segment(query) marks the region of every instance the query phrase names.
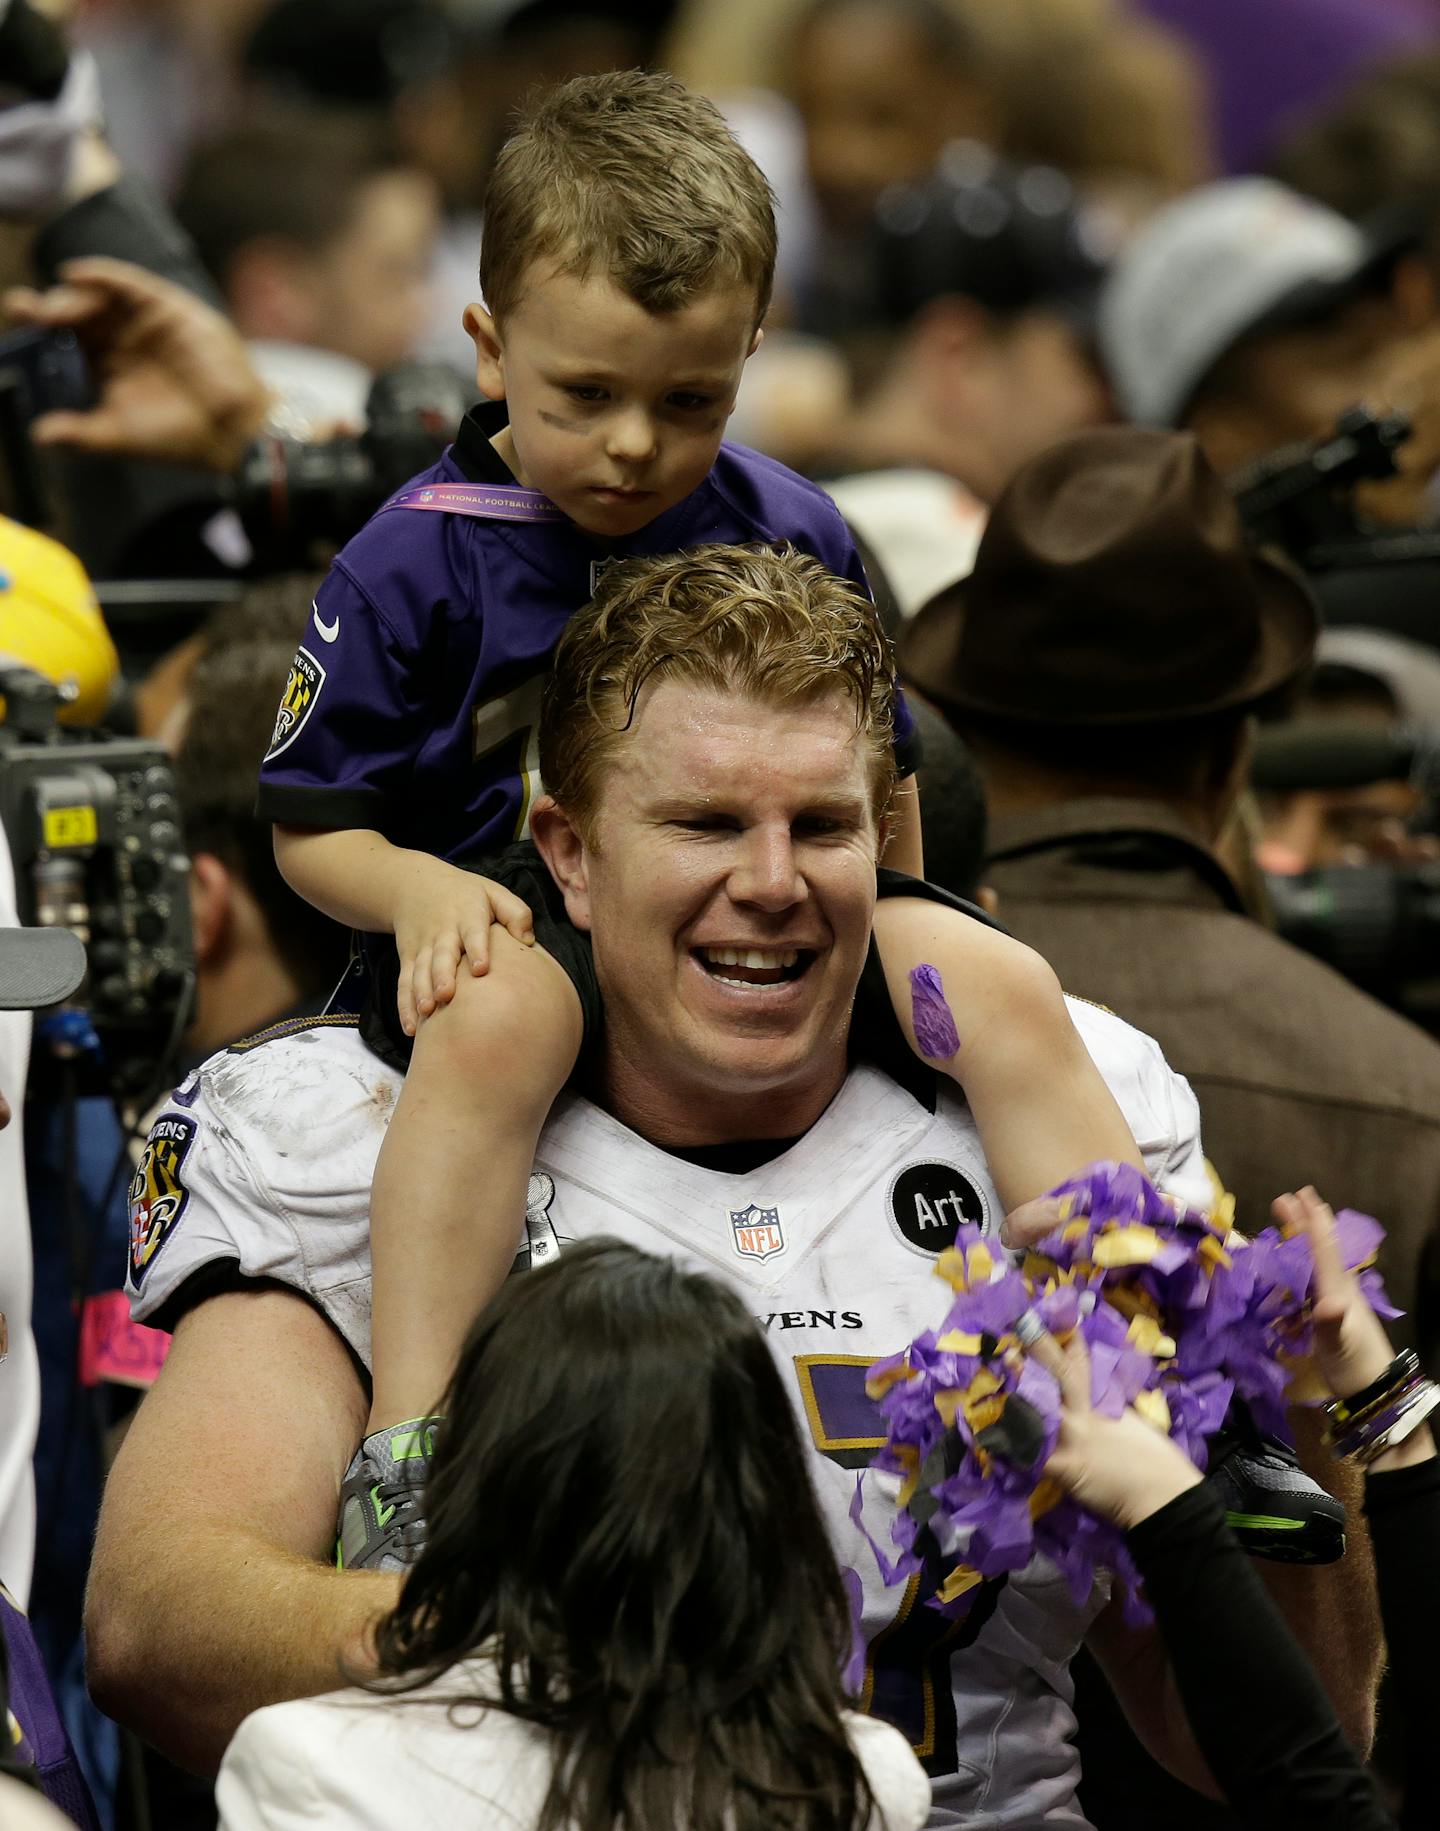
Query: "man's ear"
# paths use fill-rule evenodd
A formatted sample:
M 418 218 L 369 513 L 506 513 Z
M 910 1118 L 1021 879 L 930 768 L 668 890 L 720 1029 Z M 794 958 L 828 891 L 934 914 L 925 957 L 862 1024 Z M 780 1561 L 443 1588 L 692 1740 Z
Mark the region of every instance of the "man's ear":
M 467 305 L 463 314 L 463 326 L 471 338 L 476 350 L 476 380 L 478 389 L 490 400 L 504 399 L 506 393 L 503 350 L 498 327 L 493 317 L 483 304 L 477 302 Z
M 197 964 L 203 966 L 212 963 L 225 946 L 231 928 L 235 882 L 228 867 L 214 854 L 199 852 L 192 857 L 189 880 L 189 894 Z
M 574 927 L 588 932 L 591 928 L 587 848 L 577 829 L 552 797 L 543 794 L 534 805 L 530 818 L 531 836 L 564 898 L 568 917 Z

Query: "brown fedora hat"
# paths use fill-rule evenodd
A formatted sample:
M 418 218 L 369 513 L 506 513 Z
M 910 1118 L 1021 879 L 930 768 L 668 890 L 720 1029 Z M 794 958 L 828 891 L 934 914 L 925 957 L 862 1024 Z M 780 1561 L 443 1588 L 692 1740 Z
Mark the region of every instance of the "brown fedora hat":
M 1249 550 L 1233 500 L 1190 435 L 1137 426 L 1095 429 L 1066 439 L 1023 466 L 995 504 L 969 577 L 930 599 L 900 635 L 902 676 L 943 705 L 1008 719 L 1079 726 L 1154 723 L 1246 707 L 1294 679 L 1311 661 L 1320 620 L 1315 600 L 1298 574 Z

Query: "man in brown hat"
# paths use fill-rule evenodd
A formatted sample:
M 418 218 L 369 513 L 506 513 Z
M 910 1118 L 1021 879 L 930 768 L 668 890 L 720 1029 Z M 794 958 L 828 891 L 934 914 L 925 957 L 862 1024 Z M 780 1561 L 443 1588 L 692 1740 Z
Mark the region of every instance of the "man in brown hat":
M 1257 922 L 1219 850 L 1245 783 L 1254 710 L 1301 675 L 1312 657 L 1318 618 L 1306 588 L 1290 573 L 1247 552 L 1234 506 L 1189 434 L 1116 427 L 1077 435 L 1025 466 L 996 505 L 970 578 L 930 601 L 902 637 L 902 673 L 940 706 L 973 749 L 985 780 L 992 818 L 987 876 L 999 894 L 1001 920 L 1051 961 L 1068 993 L 1105 1004 L 1153 1036 L 1198 1094 L 1209 1152 L 1246 1228 L 1263 1226 L 1275 1193 L 1313 1181 L 1331 1200 L 1381 1216 L 1390 1233 L 1383 1268 L 1392 1294 L 1408 1313 L 1401 1334 L 1440 1360 L 1440 1299 L 1432 1256 L 1440 1230 L 1440 1049 L 1426 1035 Z M 1351 1558 L 1329 1570 L 1285 1570 L 1292 1620 L 1309 1622 L 1309 1648 L 1362 1746 L 1372 1676 L 1363 1659 L 1345 1676 L 1347 1622 L 1353 1630 L 1357 1571 Z M 1115 1755 L 1109 1727 L 1086 1751 L 1087 1808 L 1101 1829 L 1231 1823 L 1172 1785 L 1162 1804 Z M 1304 1455 L 1312 1473 L 1323 1474 L 1324 1452 Z M 1096 1790 L 1113 1774 L 1116 1795 Z

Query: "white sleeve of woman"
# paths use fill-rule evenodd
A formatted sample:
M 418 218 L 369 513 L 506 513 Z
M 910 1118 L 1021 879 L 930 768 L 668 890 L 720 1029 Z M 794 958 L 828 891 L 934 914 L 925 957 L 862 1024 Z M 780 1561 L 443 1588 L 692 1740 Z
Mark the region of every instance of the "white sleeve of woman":
M 324 1706 L 299 1701 L 262 1708 L 244 1719 L 226 1751 L 216 1783 L 219 1831 L 300 1831 L 320 1825 L 344 1823 L 349 1831 L 365 1831 L 382 1823 L 367 1814 L 362 1789 L 357 1798 L 335 1758 L 335 1737 L 327 1737 L 319 1715 Z
M 844 1713 L 846 1733 L 868 1781 L 875 1804 L 866 1831 L 919 1831 L 929 1816 L 932 1801 L 930 1783 L 907 1741 L 895 1728 L 877 1719 L 848 1711 Z

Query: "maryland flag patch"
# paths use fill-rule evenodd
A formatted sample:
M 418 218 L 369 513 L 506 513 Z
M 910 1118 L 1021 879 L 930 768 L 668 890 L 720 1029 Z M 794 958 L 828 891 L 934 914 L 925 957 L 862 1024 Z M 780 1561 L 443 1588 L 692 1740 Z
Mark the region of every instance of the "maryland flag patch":
M 291 666 L 278 711 L 273 735 L 266 758 L 273 758 L 289 746 L 299 734 L 314 707 L 326 678 L 326 670 L 304 646 L 298 649 Z
M 182 1179 L 183 1168 L 197 1131 L 196 1121 L 187 1116 L 167 1112 L 154 1123 L 130 1183 L 129 1200 L 130 1271 L 132 1284 L 138 1291 L 149 1268 L 182 1217 L 189 1196 Z

